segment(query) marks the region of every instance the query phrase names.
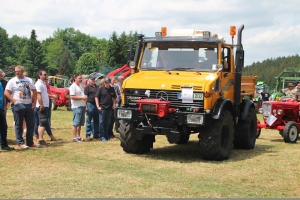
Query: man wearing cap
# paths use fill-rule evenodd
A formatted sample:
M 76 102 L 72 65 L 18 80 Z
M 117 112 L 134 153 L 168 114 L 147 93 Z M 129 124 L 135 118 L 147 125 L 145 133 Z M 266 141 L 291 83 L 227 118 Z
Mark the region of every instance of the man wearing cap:
M 33 109 L 34 109 L 36 105 L 37 95 L 36 88 L 32 80 L 27 77 L 23 75 L 24 70 L 24 66 L 19 65 L 15 67 L 15 72 L 16 76 L 8 81 L 4 94 L 12 103 L 12 108 L 15 121 L 15 132 L 17 143 L 20 149 L 25 149 L 29 147 L 35 148 L 40 146 L 33 143 L 33 139 L 34 123 L 34 113 Z M 27 127 L 26 138 L 26 146 L 22 135 L 23 131 L 23 118 L 25 118 L 26 123 Z
M 287 96 L 292 96 L 295 91 L 294 88 L 294 84 L 293 83 L 289 83 L 287 88 L 282 89 L 282 92 Z
M 104 81 L 104 87 L 99 87 L 99 88 L 95 96 L 96 105 L 99 112 L 100 132 L 100 140 L 104 142 L 108 141 L 110 138 L 108 131 L 111 119 L 111 115 L 113 114 L 113 109 L 115 109 L 116 103 L 116 95 L 115 90 L 114 88 L 110 86 L 111 81 L 110 78 L 105 78 Z
M 215 64 L 217 64 L 217 55 L 214 48 L 210 47 L 207 48 L 203 50 L 205 50 L 206 60 L 204 62 L 200 63 L 201 68 L 204 69 L 212 69 L 212 66 Z
M 14 150 L 14 148 L 13 147 L 9 147 L 7 141 L 7 129 L 6 112 L 7 109 L 6 98 L 4 95 L 4 90 L 6 86 L 7 82 L 7 81 L 3 79 L 5 75 L 5 74 L 0 68 L 0 139 L 1 149 L 4 150 Z
M 96 138 L 100 138 L 99 134 L 99 113 L 96 104 L 95 100 L 95 96 L 97 92 L 98 88 L 95 83 L 95 77 L 90 77 L 88 82 L 85 88 L 84 89 L 84 95 L 88 96 L 87 97 L 86 108 L 87 119 L 86 117 L 86 141 L 88 141 L 92 139 L 91 137 L 91 133 L 93 133 L 93 137 Z

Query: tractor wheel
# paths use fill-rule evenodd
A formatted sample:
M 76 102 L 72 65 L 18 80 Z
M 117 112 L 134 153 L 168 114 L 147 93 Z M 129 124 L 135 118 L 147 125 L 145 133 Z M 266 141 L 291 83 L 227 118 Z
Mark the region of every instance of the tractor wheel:
M 284 142 L 289 143 L 296 143 L 298 139 L 299 135 L 299 130 L 298 125 L 297 123 L 293 121 L 289 121 L 286 125 L 283 131 Z
M 189 141 L 190 135 L 190 130 L 187 130 L 189 129 L 185 126 L 179 126 L 180 135 L 180 139 L 177 143 L 176 141 L 176 144 L 185 144 Z
M 51 100 L 52 106 L 52 110 L 57 110 L 57 105 L 55 101 L 56 100 Z
M 144 135 L 141 141 L 135 138 L 133 133 L 133 129 L 137 128 L 138 123 L 130 122 L 127 120 L 120 120 L 119 135 L 120 142 L 120 146 L 122 147 L 125 152 L 130 153 L 139 154 L 148 153 L 153 146 L 153 144 L 155 141 L 155 135 Z
M 204 127 L 200 130 L 200 134 L 198 135 L 199 141 L 198 146 L 199 144 L 199 151 L 202 158 L 206 160 L 216 160 L 220 161 L 228 158 L 231 152 L 233 144 L 234 124 L 233 117 L 229 111 L 226 110 L 221 114 L 220 119 L 214 120 L 212 124 L 208 126 Z
M 236 126 L 236 130 L 234 136 L 234 147 L 238 149 L 252 149 L 254 148 L 257 136 L 257 119 L 256 112 L 254 108 L 250 108 L 245 120 L 239 120 L 237 125 Z
M 190 135 L 191 134 L 187 134 L 181 133 L 180 135 L 180 139 L 177 143 L 176 141 L 176 144 L 185 144 L 189 141 Z

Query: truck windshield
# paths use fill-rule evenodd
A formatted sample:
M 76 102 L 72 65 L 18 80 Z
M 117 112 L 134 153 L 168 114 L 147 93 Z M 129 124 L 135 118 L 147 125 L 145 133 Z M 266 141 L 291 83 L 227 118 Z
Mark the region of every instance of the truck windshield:
M 216 67 L 214 67 L 218 64 L 217 49 L 217 44 L 213 43 L 208 43 L 176 42 L 152 42 L 144 44 L 144 49 L 140 66 L 140 70 L 168 70 L 191 71 L 215 71 Z

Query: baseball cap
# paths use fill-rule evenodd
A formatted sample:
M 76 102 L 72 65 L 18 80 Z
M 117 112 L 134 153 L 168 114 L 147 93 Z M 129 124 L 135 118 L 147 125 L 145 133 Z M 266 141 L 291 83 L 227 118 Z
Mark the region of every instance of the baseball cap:
M 109 83 L 111 82 L 111 79 L 110 78 L 106 78 L 105 77 L 104 82 Z

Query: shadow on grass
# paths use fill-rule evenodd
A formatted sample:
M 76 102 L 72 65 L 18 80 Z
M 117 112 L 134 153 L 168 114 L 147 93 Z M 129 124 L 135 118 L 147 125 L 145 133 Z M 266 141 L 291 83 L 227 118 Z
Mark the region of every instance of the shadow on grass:
M 151 151 L 147 154 L 143 154 L 144 157 L 153 159 L 157 160 L 158 159 L 178 162 L 182 163 L 201 162 L 222 163 L 223 162 L 217 161 L 211 161 L 203 160 L 200 155 L 198 145 L 198 141 L 190 141 L 186 144 L 183 144 L 163 147 L 157 148 L 155 148 L 155 142 L 154 144 L 154 148 L 150 150 Z M 271 145 L 257 145 L 252 149 L 248 150 L 238 149 L 232 149 L 231 154 L 229 157 L 228 161 L 233 162 L 242 161 L 240 160 L 245 160 L 261 155 L 261 154 L 274 153 L 274 152 L 270 150 L 273 146 Z

